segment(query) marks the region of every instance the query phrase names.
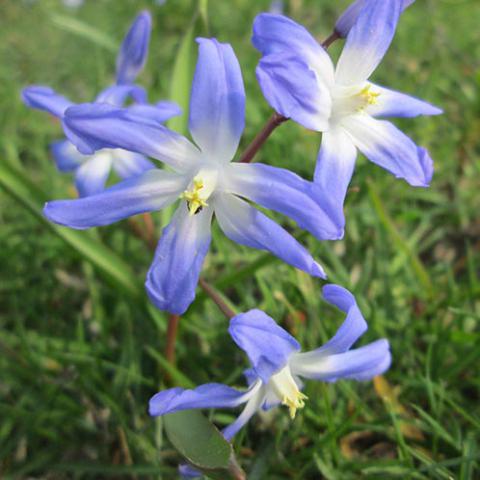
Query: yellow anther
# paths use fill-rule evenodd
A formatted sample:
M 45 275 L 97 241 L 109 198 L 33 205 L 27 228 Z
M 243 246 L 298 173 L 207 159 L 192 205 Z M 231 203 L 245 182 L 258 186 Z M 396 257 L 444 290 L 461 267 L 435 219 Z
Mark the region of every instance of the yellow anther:
M 200 192 L 204 187 L 204 183 L 202 179 L 196 178 L 193 181 L 193 187 L 190 191 L 188 190 L 184 191 L 179 198 L 185 199 L 189 210 L 189 214 L 192 216 L 199 212 L 203 207 L 207 207 L 208 205 L 205 200 L 202 196 L 202 192 Z
M 368 105 L 374 105 L 378 103 L 378 98 L 381 94 L 378 92 L 372 92 L 371 90 L 371 86 L 367 85 L 359 92 L 359 96 L 363 99 L 366 104 L 365 106 Z M 360 107 L 361 110 L 365 107 Z
M 309 398 L 304 394 L 297 390 L 295 398 L 284 396 L 281 403 L 289 408 L 289 414 L 292 420 L 295 418 L 297 409 L 302 409 L 305 405 L 305 400 Z

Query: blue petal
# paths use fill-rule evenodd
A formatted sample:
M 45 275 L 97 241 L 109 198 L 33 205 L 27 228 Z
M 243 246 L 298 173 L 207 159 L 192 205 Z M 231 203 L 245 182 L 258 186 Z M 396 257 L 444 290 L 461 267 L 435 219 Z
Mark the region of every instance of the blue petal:
M 362 9 L 356 22 L 349 33 L 344 48 L 337 64 L 336 73 L 336 82 L 345 85 L 352 85 L 360 83 L 368 79 L 382 59 L 388 49 L 393 38 L 402 7 L 402 0 L 370 0 L 367 8 Z
M 202 385 L 194 389 L 173 388 L 159 392 L 150 399 L 149 406 L 149 414 L 152 416 L 159 416 L 183 410 L 213 408 L 233 408 L 243 403 L 247 392 L 242 392 L 222 384 L 214 383 Z
M 219 162 L 227 162 L 232 159 L 237 149 L 240 138 L 244 128 L 245 116 L 245 95 L 242 75 L 238 61 L 230 45 L 220 43 L 214 39 L 207 39 L 199 38 L 199 56 L 192 86 L 190 108 L 189 128 L 193 138 L 203 152 Z
M 344 222 L 343 213 L 334 208 L 334 199 L 328 197 L 327 193 L 323 192 L 317 184 L 306 181 L 290 171 L 262 164 L 246 164 L 234 163 L 229 166 L 225 180 L 231 192 L 249 199 L 268 209 L 282 213 L 295 221 L 299 227 L 308 231 L 321 240 L 334 240 L 342 237 Z
M 365 112 L 373 116 L 390 117 L 415 117 L 421 115 L 438 115 L 443 113 L 442 110 L 429 103 L 417 98 L 402 93 L 372 84 L 373 91 L 380 94 L 377 98 L 377 103 L 373 105 L 369 105 Z
M 343 216 L 343 205 L 349 184 L 354 170 L 357 151 L 350 138 L 342 128 L 336 128 L 322 134 L 322 140 L 314 175 L 314 180 L 319 186 L 325 197 L 330 199 L 335 208 L 337 217 Z
M 229 328 L 229 332 L 235 342 L 240 348 L 244 350 L 257 374 L 265 385 L 268 383 L 270 377 L 286 365 L 291 354 L 298 351 L 300 348 L 299 342 L 286 331 L 282 328 L 270 317 L 260 310 L 256 309 L 238 315 L 231 319 Z
M 131 98 L 134 101 L 142 104 L 147 102 L 147 93 L 142 87 L 135 85 L 113 85 L 102 91 L 95 100 L 96 103 L 108 103 L 114 106 L 120 107 L 124 105 L 127 100 Z
M 367 329 L 367 324 L 358 306 L 354 296 L 346 289 L 338 285 L 330 284 L 323 287 L 322 291 L 324 299 L 329 303 L 337 307 L 346 314 L 346 318 L 332 339 L 328 341 L 325 345 L 314 351 L 318 353 L 327 354 L 342 353 L 348 350 Z
M 312 257 L 308 251 L 280 226 L 244 201 L 233 195 L 225 194 L 218 196 L 215 200 L 215 213 L 221 228 L 228 238 L 242 245 L 263 250 L 269 251 L 287 263 L 308 273 L 313 276 L 327 278 L 322 268 Z
M 265 399 L 265 390 L 260 383 L 255 386 L 253 386 L 250 391 L 250 397 L 244 409 L 237 419 L 231 424 L 225 428 L 222 432 L 225 438 L 230 442 L 234 436 L 250 419 L 253 415 L 259 411 Z
M 75 170 L 89 157 L 83 156 L 69 140 L 59 140 L 51 144 L 50 147 L 56 165 L 59 171 L 64 172 L 70 172 Z
M 257 79 L 262 90 L 263 95 L 274 110 L 285 117 L 291 119 L 309 129 L 317 131 L 323 131 L 328 129 L 332 105 L 332 101 L 328 85 L 318 81 L 315 72 L 297 56 L 284 52 L 276 54 L 271 54 L 262 58 L 256 70 Z
M 308 378 L 330 382 L 334 382 L 341 379 L 367 380 L 375 376 L 383 373 L 389 368 L 391 361 L 391 356 L 389 348 L 389 342 L 385 339 L 380 339 L 363 347 L 343 353 L 323 356 L 318 358 L 314 361 L 305 357 L 302 358 L 302 354 L 295 355 L 290 363 L 292 373 Z
M 148 170 L 156 168 L 154 164 L 142 155 L 129 152 L 125 150 L 117 149 L 119 150 L 112 150 L 111 152 L 113 160 L 113 168 L 114 170 L 120 178 L 125 179 L 137 176 Z
M 176 314 L 183 314 L 195 298 L 195 292 L 202 265 L 209 248 L 211 237 L 211 228 L 212 208 L 206 208 L 191 217 L 189 213 L 185 202 L 182 202 L 176 212 L 170 223 L 163 232 L 155 254 L 154 260 L 147 275 L 146 288 L 151 301 L 160 309 Z
M 84 104 L 69 108 L 66 112 L 64 121 L 65 127 L 65 132 L 81 152 L 87 154 L 102 148 L 120 148 L 156 158 L 177 170 L 183 171 L 188 170 L 197 163 L 200 153 L 196 147 L 184 137 L 162 126 L 149 115 L 145 116 L 134 108 L 116 108 L 107 104 Z
M 291 366 L 299 372 L 304 372 L 305 365 L 312 368 L 317 368 L 317 363 L 322 369 L 325 364 L 325 358 L 348 351 L 350 348 L 367 329 L 367 324 L 357 305 L 355 298 L 349 291 L 344 288 L 333 284 L 323 287 L 323 295 L 325 300 L 331 304 L 336 306 L 341 310 L 347 314 L 345 319 L 341 326 L 333 337 L 323 346 L 310 352 L 300 353 L 291 358 Z
M 312 68 L 321 80 L 328 85 L 333 85 L 334 79 L 334 74 L 333 65 L 328 54 L 304 27 L 285 16 L 272 14 L 262 13 L 255 18 L 253 26 L 253 30 L 252 43 L 264 56 L 274 54 L 283 53 L 295 57 L 300 61 Z
M 147 58 L 150 38 L 152 20 L 149 11 L 143 11 L 136 17 L 129 30 L 122 44 L 117 59 L 116 66 L 117 84 L 123 84 L 132 83 L 140 71 L 142 70 Z
M 23 89 L 22 92 L 22 100 L 29 107 L 46 111 L 57 117 L 62 117 L 67 108 L 73 104 L 65 97 L 58 94 L 51 88 L 43 86 L 31 86 Z
M 363 8 L 369 8 L 370 0 L 356 0 L 344 11 L 337 21 L 335 26 L 335 30 L 342 38 L 346 37 L 353 26 L 357 20 L 358 17 Z M 404 10 L 416 0 L 403 0 L 402 6 L 402 10 Z
M 85 197 L 99 193 L 103 191 L 111 169 L 112 163 L 112 158 L 110 152 L 100 152 L 95 154 L 83 163 L 76 172 L 75 177 L 75 184 L 80 196 Z
M 399 178 L 405 179 L 410 185 L 418 187 L 428 187 L 433 174 L 433 163 L 426 150 L 415 145 L 411 139 L 389 122 L 377 120 L 365 114 L 352 116 L 344 120 L 343 125 L 351 136 L 354 144 L 369 160 L 386 169 Z
M 47 218 L 55 223 L 77 229 L 84 229 L 96 226 L 106 225 L 137 214 L 160 209 L 173 202 L 187 186 L 184 178 L 172 173 L 158 170 L 150 170 L 141 176 L 126 180 L 96 195 L 74 200 L 63 200 L 48 202 L 44 208 L 44 213 Z
M 128 106 L 129 114 L 133 119 L 134 116 L 143 121 L 151 120 L 154 123 L 162 123 L 173 117 L 181 114 L 182 112 L 180 107 L 174 102 L 163 101 L 158 103 L 155 105 L 133 105 L 129 107 Z

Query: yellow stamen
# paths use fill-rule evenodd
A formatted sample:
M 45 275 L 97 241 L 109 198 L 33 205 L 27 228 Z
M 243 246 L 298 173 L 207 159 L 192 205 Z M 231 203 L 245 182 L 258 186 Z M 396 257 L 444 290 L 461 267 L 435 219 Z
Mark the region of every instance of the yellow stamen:
M 370 105 L 374 105 L 378 103 L 378 98 L 381 94 L 378 92 L 372 92 L 371 90 L 371 86 L 367 85 L 360 91 L 358 95 L 363 99 L 366 104 L 367 105 L 360 107 L 360 111 L 361 110 L 366 107 L 365 106 Z
M 304 394 L 297 390 L 295 398 L 284 396 L 281 403 L 289 408 L 289 414 L 292 420 L 295 418 L 297 409 L 301 409 L 304 408 L 305 404 L 304 400 L 306 400 L 309 398 Z
M 297 411 L 305 406 L 305 401 L 308 397 L 301 392 L 300 391 L 291 373 L 289 366 L 287 365 L 281 370 L 273 375 L 270 379 L 269 385 L 281 403 L 289 408 L 289 413 L 292 420 L 294 419 Z
M 202 193 L 200 191 L 204 188 L 204 184 L 203 180 L 199 178 L 195 178 L 193 181 L 193 187 L 191 191 L 187 190 L 182 193 L 180 197 L 181 198 L 186 200 L 190 215 L 192 216 L 199 212 L 203 207 L 207 207 L 208 205 L 202 197 Z

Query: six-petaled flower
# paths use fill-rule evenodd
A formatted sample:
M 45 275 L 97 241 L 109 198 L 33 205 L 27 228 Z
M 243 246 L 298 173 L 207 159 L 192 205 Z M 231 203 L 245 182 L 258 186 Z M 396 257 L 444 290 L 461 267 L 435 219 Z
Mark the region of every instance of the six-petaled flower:
M 392 40 L 402 7 L 402 0 L 370 0 L 360 12 L 356 21 L 348 34 L 346 42 L 335 69 L 327 52 L 310 34 L 305 28 L 283 15 L 261 14 L 255 19 L 252 40 L 254 45 L 263 55 L 257 68 L 257 76 L 264 95 L 272 107 L 279 113 L 313 130 L 323 132 L 314 178 L 330 198 L 335 198 L 337 211 L 342 212 L 345 195 L 353 172 L 358 149 L 370 160 L 412 185 L 422 187 L 428 186 L 433 172 L 433 163 L 427 151 L 417 145 L 391 123 L 375 117 L 409 117 L 440 114 L 441 110 L 419 99 L 371 83 L 368 79 L 382 59 Z
M 47 204 L 44 211 L 48 218 L 56 223 L 79 229 L 108 224 L 135 214 L 161 209 L 179 199 L 180 203 L 170 223 L 163 232 L 147 277 L 146 288 L 151 299 L 158 308 L 179 314 L 184 313 L 194 298 L 200 270 L 209 247 L 213 213 L 226 236 L 242 245 L 269 251 L 291 265 L 317 277 L 325 277 L 324 271 L 305 248 L 284 229 L 245 200 L 250 200 L 266 208 L 285 214 L 320 240 L 340 238 L 343 234 L 342 218 L 336 218 L 331 209 L 332 199 L 326 198 L 317 184 L 306 181 L 287 170 L 260 164 L 232 163 L 244 126 L 245 96 L 241 70 L 232 48 L 213 39 L 199 39 L 199 56 L 191 93 L 189 128 L 195 144 L 131 109 L 121 109 L 109 105 L 89 104 L 69 108 L 65 115 L 66 131 L 82 152 L 89 153 L 101 148 L 121 148 L 158 159 L 168 165 L 173 171 L 153 169 L 140 176 L 120 183 L 98 194 L 77 200 L 54 201 Z
M 224 435 L 229 441 L 259 409 L 267 410 L 280 404 L 288 407 L 290 418 L 294 418 L 298 410 L 304 407 L 308 398 L 302 391 L 304 385 L 302 379 L 310 379 L 328 382 L 334 382 L 341 379 L 367 380 L 386 371 L 392 363 L 388 340 L 381 339 L 356 349 L 350 348 L 367 329 L 367 324 L 357 305 L 355 298 L 348 290 L 336 285 L 328 285 L 323 288 L 324 299 L 346 313 L 346 318 L 336 334 L 324 346 L 309 352 L 300 352 L 300 346 L 296 339 L 292 336 L 261 310 L 253 310 L 235 316 L 230 323 L 229 332 L 235 342 L 247 355 L 252 367 L 244 372 L 249 386 L 246 391 L 241 391 L 222 384 L 214 383 L 206 384 L 196 388 L 187 390 L 178 387 L 162 391 L 151 398 L 149 406 L 149 415 L 158 416 L 189 409 L 224 408 L 234 408 L 246 404 L 236 421 L 223 430 Z

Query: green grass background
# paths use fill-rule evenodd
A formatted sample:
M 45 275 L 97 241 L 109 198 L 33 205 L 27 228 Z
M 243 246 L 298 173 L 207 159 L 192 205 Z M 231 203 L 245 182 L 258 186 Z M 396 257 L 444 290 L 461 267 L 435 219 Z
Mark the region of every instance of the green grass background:
M 384 401 L 371 383 L 307 384 L 308 403 L 292 423 L 283 407 L 255 417 L 235 441 L 235 449 L 249 479 L 479 478 L 480 238 L 480 95 L 480 5 L 478 0 L 419 0 L 403 16 L 394 42 L 373 80 L 434 102 L 445 110 L 444 116 L 395 122 L 418 143 L 428 148 L 435 162 L 435 175 L 430 189 L 414 189 L 360 157 L 346 203 L 347 228 L 344 241 L 319 243 L 305 234 L 301 239 L 326 268 L 330 279 L 354 291 L 370 326 L 360 344 L 385 336 L 392 342 L 393 366 L 385 377 L 391 387 L 390 401 Z M 148 64 L 138 81 L 149 89 L 150 99 L 168 98 L 176 49 L 193 16 L 194 2 L 169 0 L 161 7 L 147 1 L 87 0 L 82 8 L 70 11 L 57 1 L 2 0 L 0 10 L 0 166 L 29 181 L 19 200 L 0 187 L 0 478 L 176 478 L 177 455 L 163 434 L 161 421 L 151 419 L 146 412 L 148 400 L 165 382 L 165 315 L 147 307 L 141 286 L 152 255 L 131 232 L 126 221 L 85 234 L 80 239 L 96 239 L 121 256 L 134 273 L 126 275 L 136 295 L 120 292 L 113 279 L 99 273 L 89 260 L 52 231 L 24 206 L 39 210 L 41 200 L 73 196 L 71 178 L 56 172 L 47 145 L 61 136 L 60 125 L 43 113 L 27 109 L 19 100 L 20 89 L 31 83 L 49 85 L 76 101 L 89 101 L 113 80 L 115 52 L 132 18 L 142 8 L 149 8 L 155 20 Z M 212 249 L 204 266 L 204 277 L 221 289 L 239 312 L 260 307 L 298 337 L 305 349 L 315 348 L 335 332 L 343 316 L 320 300 L 321 283 L 265 254 L 234 245 L 215 228 Z M 226 333 L 227 322 L 212 302 L 201 293 L 182 319 L 177 346 L 177 369 L 169 369 L 174 384 L 187 385 L 214 381 L 243 386 L 242 372 L 247 362 Z M 210 34 L 233 45 L 242 66 L 247 94 L 247 125 L 241 146 L 246 146 L 271 113 L 256 82 L 254 71 L 258 55 L 249 42 L 253 16 L 269 7 L 269 1 L 239 0 L 210 0 L 209 9 Z M 310 179 L 321 137 L 290 122 L 278 128 L 257 159 L 292 170 Z M 347 0 L 290 0 L 286 11 L 321 40 L 327 36 Z M 220 427 L 232 420 L 237 412 L 217 411 L 210 416 Z M 92 28 L 80 34 L 71 25 L 72 18 Z M 153 214 L 159 233 L 166 215 Z M 340 41 L 331 50 L 335 57 L 341 49 Z

